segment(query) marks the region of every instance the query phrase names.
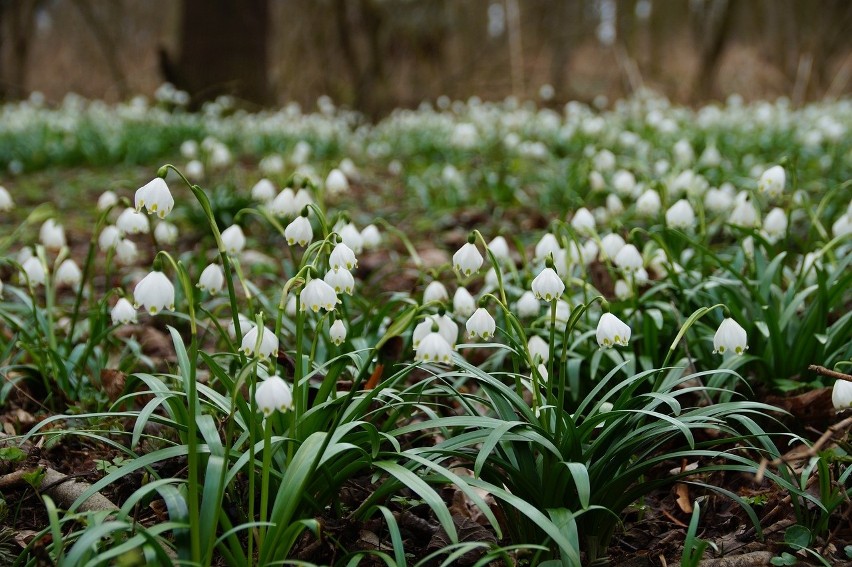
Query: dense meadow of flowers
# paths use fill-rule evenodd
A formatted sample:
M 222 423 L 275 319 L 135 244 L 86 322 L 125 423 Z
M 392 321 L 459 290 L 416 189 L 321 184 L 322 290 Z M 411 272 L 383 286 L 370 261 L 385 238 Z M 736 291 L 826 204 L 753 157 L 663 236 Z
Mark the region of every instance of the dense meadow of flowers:
M 578 103 L 543 109 L 531 103 L 441 100 L 370 123 L 322 98 L 312 114 L 297 107 L 249 115 L 223 98 L 195 113 L 185 112 L 182 93 L 164 86 L 153 104 L 139 98 L 115 107 L 70 96 L 54 108 L 37 98 L 0 108 L 0 209 L 23 220 L 1 240 L 3 402 L 20 390 L 37 392 L 48 411 L 37 425 L 10 438 L 31 444 L 82 435 L 116 456 L 101 478 L 67 504 L 42 496 L 49 520 L 42 551 L 62 565 L 151 564 L 221 565 L 324 564 L 479 564 L 581 565 L 605 558 L 626 509 L 673 481 L 688 482 L 700 500 L 713 493 L 735 501 L 760 538 L 761 522 L 752 500 L 712 480 L 736 473 L 756 475 L 755 486 L 774 486 L 788 495 L 795 520 L 784 541 L 811 559 L 851 509 L 848 442 L 819 447 L 795 461 L 784 457 L 791 446 L 811 444 L 765 396 L 827 388 L 838 413 L 852 404 L 852 188 L 852 102 L 845 100 L 793 108 L 786 102 L 745 104 L 737 99 L 691 111 L 645 93 L 602 112 Z M 48 167 L 147 164 L 151 174 L 130 191 L 110 187 L 77 211 L 92 233 L 66 236 L 63 217 L 49 207 L 16 212 L 16 185 L 29 174 Z M 91 498 L 137 472 L 143 479 L 126 499 L 102 510 L 87 504 Z M 435 526 L 429 558 L 411 556 L 411 509 Z M 328 525 L 372 526 L 376 546 L 348 545 Z M 691 525 L 682 546 L 682 565 L 696 564 L 706 547 Z M 152 356 L 141 337 L 154 328 L 168 340 L 170 356 Z M 162 501 L 158 518 L 139 522 L 138 507 Z M 16 564 L 36 565 L 31 542 Z M 368 492 L 347 501 L 353 481 Z M 476 538 L 462 537 L 470 523 L 482 528 Z M 852 547 L 836 546 L 835 559 L 852 553 Z

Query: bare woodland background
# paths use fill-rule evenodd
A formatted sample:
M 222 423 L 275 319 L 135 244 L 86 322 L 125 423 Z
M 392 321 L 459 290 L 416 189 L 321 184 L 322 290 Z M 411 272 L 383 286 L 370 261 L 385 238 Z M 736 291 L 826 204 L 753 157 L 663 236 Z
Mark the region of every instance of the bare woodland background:
M 736 91 L 748 99 L 788 96 L 795 102 L 847 95 L 852 87 L 852 0 L 143 0 L 0 0 L 0 99 L 16 99 L 40 90 L 50 101 L 59 101 L 68 91 L 116 102 L 139 93 L 150 95 L 165 79 L 190 92 L 195 103 L 222 93 L 232 93 L 250 105 L 277 105 L 294 100 L 310 108 L 321 94 L 377 117 L 397 106 L 409 107 L 441 95 L 500 99 L 511 94 L 524 98 L 537 97 L 542 84 L 554 85 L 554 103 L 571 99 L 590 100 L 601 93 L 615 99 L 644 84 L 679 102 L 694 103 L 718 99 Z

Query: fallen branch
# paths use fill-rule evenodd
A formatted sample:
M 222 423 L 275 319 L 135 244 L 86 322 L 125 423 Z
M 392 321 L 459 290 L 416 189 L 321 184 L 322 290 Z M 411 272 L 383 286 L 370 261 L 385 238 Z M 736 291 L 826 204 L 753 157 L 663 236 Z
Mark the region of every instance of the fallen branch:
M 761 483 L 766 469 L 769 465 L 776 467 L 782 464 L 788 464 L 792 462 L 805 460 L 814 457 L 831 438 L 852 426 L 852 415 L 839 422 L 828 427 L 828 428 L 813 445 L 805 450 L 795 450 L 785 455 L 769 461 L 765 458 L 762 459 L 759 467 L 755 475 L 755 481 Z
M 852 382 L 852 375 L 847 374 L 835 371 L 820 365 L 809 365 L 808 370 L 812 371 L 824 376 L 833 378 Z
M 38 491 L 49 496 L 55 500 L 59 508 L 68 509 L 91 485 L 87 483 L 75 480 L 71 477 L 48 467 L 41 467 L 43 474 Z M 120 509 L 101 493 L 95 493 L 79 505 L 78 511 L 82 512 L 105 511 L 114 511 Z M 0 477 L 0 488 L 6 488 L 25 483 L 25 476 L 38 471 L 38 467 L 30 469 L 20 469 Z

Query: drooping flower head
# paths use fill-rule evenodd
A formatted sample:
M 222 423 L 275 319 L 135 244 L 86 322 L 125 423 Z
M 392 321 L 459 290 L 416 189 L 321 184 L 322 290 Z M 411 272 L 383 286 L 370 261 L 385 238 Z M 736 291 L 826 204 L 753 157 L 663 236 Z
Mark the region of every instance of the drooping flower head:
M 175 298 L 175 289 L 171 281 L 161 271 L 153 271 L 148 274 L 138 283 L 134 289 L 134 301 L 137 308 L 141 305 L 152 315 L 154 315 L 163 309 L 167 308 L 173 311 L 175 308 L 174 304 Z
M 157 214 L 162 220 L 170 213 L 174 206 L 174 201 L 167 184 L 164 179 L 157 177 L 136 191 L 135 196 L 135 207 L 137 212 L 145 208 L 149 214 Z
M 278 376 L 270 376 L 261 382 L 257 387 L 255 394 L 255 399 L 258 409 L 266 416 L 270 415 L 276 410 L 284 412 L 293 407 L 292 393 L 288 384 Z
M 627 346 L 631 335 L 631 328 L 611 313 L 604 313 L 599 321 L 596 332 L 596 338 L 598 343 L 601 348 L 609 348 L 616 345 Z
M 736 321 L 731 318 L 725 318 L 720 325 L 714 336 L 714 353 L 718 353 L 723 354 L 729 351 L 741 356 L 748 349 L 746 332 Z

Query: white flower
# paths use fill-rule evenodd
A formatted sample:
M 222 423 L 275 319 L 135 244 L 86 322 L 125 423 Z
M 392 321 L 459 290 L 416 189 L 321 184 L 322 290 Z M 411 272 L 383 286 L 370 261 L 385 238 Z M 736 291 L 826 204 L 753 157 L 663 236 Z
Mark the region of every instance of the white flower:
M 313 200 L 310 194 L 306 189 L 302 188 L 295 192 L 294 197 L 294 205 L 296 208 L 296 214 L 300 213 L 309 205 L 313 203 Z M 356 249 L 356 253 L 358 252 Z
M 692 207 L 686 199 L 680 199 L 667 210 L 665 216 L 667 224 L 671 227 L 685 229 L 690 229 L 694 227 L 696 222 L 695 214 Z
M 250 356 L 255 354 L 262 360 L 272 356 L 277 356 L 279 344 L 279 340 L 274 332 L 265 327 L 254 326 L 247 330 L 244 335 L 242 340 L 240 349 L 245 355 Z M 258 340 L 260 341 L 258 346 Z
M 735 321 L 731 318 L 725 318 L 720 325 L 714 336 L 714 353 L 718 353 L 723 354 L 728 351 L 732 351 L 738 355 L 742 355 L 748 347 L 747 344 L 747 336 L 745 330 Z
M 301 292 L 301 311 L 310 310 L 316 313 L 322 308 L 327 311 L 331 311 L 335 309 L 337 303 L 340 303 L 334 288 L 322 280 L 316 278 L 309 281 Z
M 174 311 L 175 289 L 171 281 L 161 271 L 153 271 L 144 277 L 134 288 L 134 301 L 137 308 L 141 305 L 152 315 L 156 314 L 162 309 L 167 308 Z
M 832 225 L 832 233 L 835 238 L 838 238 L 852 233 L 852 214 L 846 213 L 848 214 L 841 215 Z
M 101 250 L 105 252 L 110 249 L 115 248 L 122 238 L 120 229 L 113 225 L 109 225 L 104 227 L 98 239 L 98 243 Z
M 44 267 L 41 262 L 37 257 L 33 256 L 24 261 L 22 264 L 22 269 L 30 284 L 34 286 L 44 284 L 46 275 Z
M 836 411 L 852 408 L 852 382 L 840 379 L 837 379 L 834 384 L 832 391 L 832 402 Z
M 592 191 L 602 191 L 606 187 L 606 183 L 603 175 L 599 172 L 594 170 L 590 172 L 588 180 Z
M 57 250 L 66 245 L 66 240 L 63 226 L 58 224 L 52 219 L 47 219 L 42 225 L 40 231 L 40 242 L 48 249 Z
M 602 238 L 600 246 L 600 259 L 612 261 L 618 253 L 626 244 L 625 240 L 619 235 L 615 233 L 611 233 Z
M 99 197 L 97 203 L 97 210 L 103 211 L 117 204 L 118 202 L 118 197 L 113 191 L 107 190 L 102 193 Z
M 121 297 L 111 311 L 111 318 L 113 325 L 136 323 L 137 321 L 137 313 L 128 299 Z
M 184 169 L 185 174 L 188 179 L 195 181 L 200 181 L 204 176 L 204 166 L 202 162 L 196 159 L 194 159 L 187 163 Z
M 763 172 L 758 183 L 758 189 L 761 193 L 765 193 L 771 198 L 777 197 L 783 193 L 786 181 L 786 174 L 784 168 L 779 165 L 776 165 Z
M 583 207 L 575 212 L 571 222 L 572 227 L 580 234 L 594 234 L 596 223 L 593 215 L 587 208 Z
M 69 258 L 63 261 L 57 269 L 54 276 L 56 287 L 67 286 L 75 289 L 79 286 L 82 279 L 82 273 L 79 267 L 74 260 Z
M 338 169 L 332 169 L 329 173 L 326 179 L 325 186 L 327 193 L 331 196 L 335 196 L 347 192 L 349 189 L 349 183 L 344 173 Z
M 458 325 L 448 315 L 444 314 L 442 315 L 438 315 L 432 316 L 432 320 L 438 325 L 438 331 L 451 347 L 455 347 L 458 337 Z
M 157 177 L 136 191 L 135 196 L 135 206 L 137 213 L 144 207 L 150 215 L 156 213 L 162 220 L 173 208 L 174 204 L 174 200 L 164 179 Z
M 596 338 L 598 343 L 601 348 L 608 348 L 616 345 L 627 346 L 631 335 L 631 330 L 629 326 L 610 313 L 604 313 L 599 321 L 596 331 Z
M 147 219 L 141 214 L 132 208 L 127 207 L 119 216 L 116 221 L 116 226 L 125 234 L 149 233 L 149 224 Z
M 636 182 L 635 177 L 632 172 L 625 170 L 619 170 L 613 174 L 612 181 L 613 187 L 617 193 L 624 196 L 628 196 L 632 194 L 636 186 Z
M 606 199 L 606 212 L 611 215 L 615 216 L 619 215 L 623 213 L 625 209 L 624 205 L 621 199 L 615 194 L 609 194 Z
M 350 248 L 352 249 L 355 254 L 359 254 L 363 251 L 364 243 L 360 232 L 352 222 L 348 223 L 338 230 L 336 230 L 344 243 Z
M 504 237 L 498 235 L 488 243 L 487 247 L 498 260 L 506 260 L 510 259 L 510 253 L 507 241 Z
M 347 332 L 346 326 L 341 319 L 337 319 L 331 326 L 329 329 L 329 335 L 333 343 L 338 346 L 344 342 L 346 338 Z
M 199 277 L 197 287 L 203 291 L 206 291 L 212 294 L 215 294 L 222 290 L 225 283 L 224 273 L 221 267 L 216 263 L 211 263 L 203 270 Z
M 439 332 L 429 332 L 419 343 L 416 349 L 415 361 L 443 363 L 452 363 L 452 347 Z
M 563 300 L 559 300 L 556 304 L 556 308 L 555 317 L 556 322 L 564 324 L 567 323 L 570 317 L 570 306 L 567 302 Z
M 257 386 L 255 394 L 255 400 L 257 407 L 264 415 L 269 416 L 276 410 L 284 412 L 293 407 L 292 393 L 288 384 L 278 376 L 270 376 L 264 380 Z
M 644 263 L 641 255 L 636 247 L 631 244 L 627 244 L 621 248 L 614 258 L 615 265 L 628 273 L 634 272 L 643 267 Z
M 198 154 L 198 143 L 194 140 L 186 140 L 180 144 L 180 151 L 182 156 L 187 159 L 194 159 Z
M 360 235 L 365 249 L 373 249 L 377 247 L 381 244 L 382 237 L 377 226 L 371 223 L 362 229 Z
M 704 203 L 707 210 L 717 214 L 725 212 L 729 210 L 733 203 L 733 199 L 731 195 L 722 189 L 711 188 L 706 192 L 704 199 Z
M 324 277 L 324 281 L 334 289 L 338 293 L 345 293 L 349 295 L 352 295 L 355 283 L 354 277 L 350 271 L 342 268 L 338 270 L 329 270 Z
M 763 227 L 763 231 L 766 237 L 770 242 L 774 242 L 785 235 L 787 231 L 788 223 L 786 214 L 783 209 L 776 207 L 768 213 L 764 220 Z
M 758 212 L 751 201 L 746 194 L 742 193 L 736 199 L 737 203 L 734 209 L 731 213 L 728 220 L 729 224 L 750 228 L 759 226 L 760 221 Z
M 127 266 L 135 263 L 138 258 L 138 250 L 136 244 L 129 239 L 120 239 L 115 247 L 115 256 L 118 264 Z
M 615 168 L 616 162 L 615 156 L 609 149 L 603 149 L 594 156 L 593 160 L 595 169 L 601 171 L 609 171 Z
M 224 230 L 221 234 L 221 239 L 226 251 L 230 254 L 238 254 L 244 249 L 246 242 L 245 236 L 240 226 L 235 224 Z
M 673 151 L 676 162 L 681 166 L 688 165 L 694 161 L 694 151 L 689 141 L 685 139 L 681 139 L 674 145 Z
M 662 206 L 660 196 L 654 189 L 646 189 L 639 197 L 636 202 L 636 210 L 639 215 L 650 217 L 655 216 L 658 214 Z
M 159 221 L 154 230 L 154 237 L 158 244 L 165 245 L 170 245 L 176 242 L 178 235 L 178 229 L 174 224 L 163 221 Z
M 561 247 L 560 246 L 556 236 L 551 233 L 547 233 L 540 239 L 535 248 L 535 260 L 543 260 L 552 255 L 555 258 Z
M 550 302 L 560 297 L 565 289 L 565 285 L 555 271 L 551 268 L 545 268 L 540 272 L 532 282 L 531 287 L 532 291 L 536 298 Z
M 480 306 L 466 322 L 466 329 L 469 338 L 473 340 L 479 337 L 485 340 L 489 339 L 494 336 L 496 328 L 496 322 L 490 313 L 484 308 Z
M 468 277 L 472 274 L 477 272 L 481 267 L 484 260 L 474 243 L 466 242 L 453 256 L 453 268 L 459 272 L 463 276 Z
M 291 221 L 285 229 L 284 235 L 288 245 L 293 245 L 298 243 L 299 246 L 305 246 L 310 243 L 313 237 L 313 230 L 310 222 L 306 216 L 298 216 L 292 221 Z
M 528 348 L 533 365 L 538 361 L 538 363 L 546 363 L 549 358 L 549 346 L 547 342 L 536 334 L 528 340 Z
M 448 301 L 449 297 L 446 287 L 440 281 L 431 281 L 424 290 L 423 299 L 423 303 L 425 304 L 433 301 L 442 302 Z
M 262 203 L 269 203 L 275 199 L 277 191 L 274 184 L 268 179 L 262 178 L 251 188 L 251 195 L 253 199 Z
M 298 216 L 303 210 L 298 208 L 298 204 L 295 199 L 295 194 L 292 188 L 288 187 L 282 190 L 278 195 L 273 198 L 269 204 L 269 210 L 273 215 L 288 218 Z
M 614 289 L 614 293 L 617 298 L 621 300 L 624 300 L 632 296 L 632 289 L 628 283 L 624 279 L 620 279 L 615 282 Z
M 250 329 L 257 325 L 253 320 L 241 314 L 238 314 L 238 318 L 240 327 L 241 334 L 245 334 Z M 236 339 L 237 335 L 236 327 L 234 323 L 233 318 L 229 318 L 228 329 L 228 333 L 231 339 Z M 295 295 L 290 297 L 294 299 Z
M 359 172 L 355 164 L 351 158 L 346 157 L 341 160 L 339 165 L 339 169 L 346 175 L 347 179 L 351 178 L 353 179 L 358 177 Z
M 456 316 L 463 317 L 468 317 L 473 313 L 476 308 L 475 300 L 468 290 L 464 287 L 459 287 L 454 294 L 453 299 L 453 312 Z
M 516 304 L 516 308 L 518 316 L 523 318 L 534 317 L 540 313 L 541 305 L 535 295 L 532 291 L 525 291 L 518 300 Z
M 336 244 L 329 257 L 329 267 L 336 271 L 341 268 L 348 270 L 351 270 L 357 267 L 357 260 L 354 252 L 344 242 L 340 242 Z
M 0 211 L 6 212 L 12 209 L 14 205 L 14 202 L 9 192 L 2 186 L 0 186 Z

